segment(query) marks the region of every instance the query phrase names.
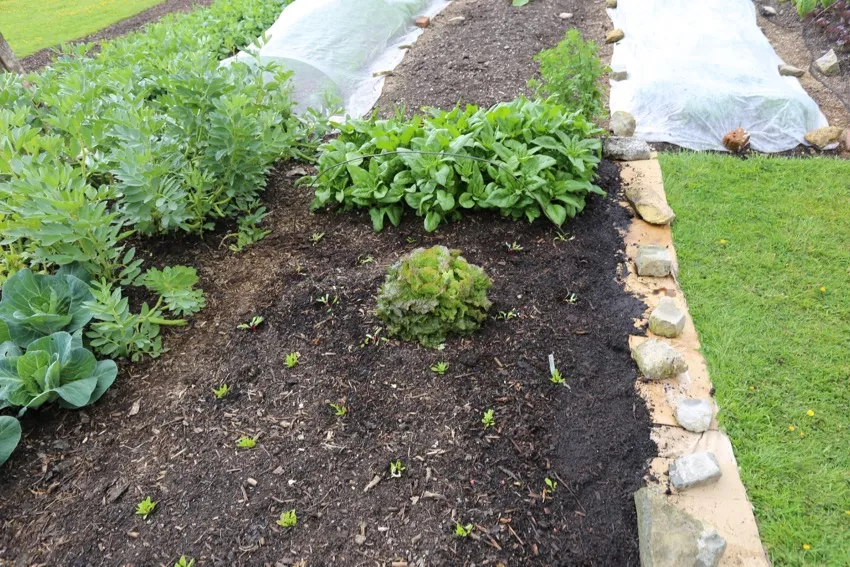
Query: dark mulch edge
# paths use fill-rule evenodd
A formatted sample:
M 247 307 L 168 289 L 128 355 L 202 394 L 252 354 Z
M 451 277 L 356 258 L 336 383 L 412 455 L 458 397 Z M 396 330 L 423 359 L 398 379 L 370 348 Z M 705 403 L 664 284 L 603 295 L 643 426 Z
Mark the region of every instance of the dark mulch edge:
M 122 20 L 88 36 L 69 42 L 69 45 L 76 45 L 88 43 L 95 43 L 92 53 L 96 53 L 100 42 L 116 38 L 141 29 L 149 24 L 157 21 L 167 15 L 177 12 L 185 12 L 212 4 L 215 0 L 165 0 L 165 1 L 129 18 Z M 41 50 L 20 60 L 25 71 L 30 72 L 37 71 L 49 65 L 57 57 L 57 49 L 61 46 L 55 46 Z

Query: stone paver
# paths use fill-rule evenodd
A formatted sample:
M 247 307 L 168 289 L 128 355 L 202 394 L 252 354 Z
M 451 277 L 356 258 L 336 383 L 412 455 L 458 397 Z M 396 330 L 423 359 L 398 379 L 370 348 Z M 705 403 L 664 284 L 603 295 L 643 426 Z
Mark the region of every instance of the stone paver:
M 714 454 L 706 451 L 689 454 L 679 458 L 670 465 L 669 474 L 672 486 L 678 491 L 682 491 L 692 488 L 714 484 L 722 475 L 720 466 Z

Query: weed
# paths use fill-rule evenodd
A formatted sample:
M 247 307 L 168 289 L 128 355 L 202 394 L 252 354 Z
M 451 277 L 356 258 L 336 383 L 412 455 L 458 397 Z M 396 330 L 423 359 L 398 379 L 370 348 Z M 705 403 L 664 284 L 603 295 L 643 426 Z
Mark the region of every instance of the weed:
M 255 316 L 248 322 L 244 322 L 237 325 L 237 329 L 255 331 L 264 321 L 264 317 L 260 316 Z
M 495 320 L 501 320 L 508 321 L 519 317 L 518 312 L 514 309 L 510 309 L 512 310 L 506 312 L 504 311 L 500 311 L 497 316 L 494 317 Z
M 256 438 L 249 437 L 243 436 L 238 439 L 236 443 L 237 447 L 244 449 L 253 449 L 256 445 Z
M 295 508 L 281 513 L 280 517 L 276 523 L 280 526 L 284 528 L 291 528 L 296 526 L 298 521 Z
M 469 524 L 463 525 L 457 522 L 455 526 L 454 532 L 457 537 L 464 538 L 468 537 L 472 532 L 474 528 L 473 524 Z
M 484 413 L 481 421 L 485 429 L 495 426 L 496 422 L 495 423 L 494 410 L 492 409 L 487 409 Z
M 231 387 L 224 383 L 217 388 L 213 388 L 212 390 L 216 398 L 220 400 L 226 396 L 231 392 Z
M 136 509 L 135 514 L 141 516 L 143 520 L 146 520 L 149 515 L 153 513 L 156 507 L 156 502 L 152 501 L 150 497 L 148 496 L 138 503 Z
M 519 244 L 515 241 L 511 243 L 505 243 L 505 245 L 508 251 L 514 253 L 519 252 L 524 250 L 524 248 Z
M 178 561 L 174 565 L 174 567 L 195 567 L 195 560 L 191 558 L 188 558 L 184 556 L 181 556 Z
M 554 242 L 564 242 L 571 241 L 575 239 L 575 236 L 569 236 L 559 230 L 556 230 L 556 235 L 553 239 Z
M 321 232 L 314 232 L 311 236 L 311 241 L 314 245 L 318 243 L 325 237 L 325 233 Z
M 577 303 L 578 299 L 578 297 L 576 293 L 570 293 L 569 295 L 564 298 L 564 302 L 573 305 Z
M 562 385 L 566 385 L 566 380 L 557 368 L 552 371 L 550 378 L 550 380 L 553 384 Z
M 546 490 L 550 494 L 551 494 L 555 493 L 558 485 L 559 484 L 555 481 L 554 481 L 548 477 L 546 477 L 544 481 L 546 486 Z
M 316 299 L 316 303 L 323 305 L 327 310 L 328 314 L 333 311 L 333 307 L 338 303 L 339 298 L 336 296 L 331 297 L 328 293 Z
M 448 370 L 449 364 L 443 361 L 441 361 L 430 367 L 430 369 L 437 374 L 442 375 Z
M 297 352 L 292 352 L 286 355 L 285 359 L 285 363 L 286 367 L 291 369 L 298 365 L 301 357 L 301 353 Z
M 339 417 L 344 417 L 348 412 L 347 406 L 343 403 L 329 403 L 329 406 L 333 409 L 336 416 Z
M 396 478 L 400 478 L 406 469 L 406 468 L 400 459 L 390 463 L 390 473 L 391 477 Z
M 381 336 L 383 329 L 382 327 L 376 327 L 373 333 L 366 333 L 365 338 L 361 340 L 360 347 L 362 348 L 371 345 L 378 345 L 384 343 L 389 343 L 389 338 Z
M 358 264 L 362 265 L 374 263 L 374 258 L 371 256 L 361 257 L 363 256 L 358 256 Z

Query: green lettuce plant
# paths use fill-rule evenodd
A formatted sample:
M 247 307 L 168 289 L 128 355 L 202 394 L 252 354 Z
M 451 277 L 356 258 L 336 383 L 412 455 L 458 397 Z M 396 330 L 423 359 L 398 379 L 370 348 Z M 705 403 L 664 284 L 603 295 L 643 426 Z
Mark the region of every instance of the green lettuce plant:
M 416 249 L 389 268 L 386 279 L 378 295 L 377 316 L 386 323 L 388 334 L 412 341 L 417 341 L 426 346 L 434 347 L 444 342 L 450 333 L 465 335 L 477 330 L 486 319 L 486 312 L 492 304 L 487 297 L 487 291 L 493 284 L 480 267 L 468 263 L 457 250 L 450 250 L 442 245 L 426 249 Z
M 87 283 L 66 270 L 62 270 L 55 275 L 34 274 L 30 269 L 22 269 L 9 278 L 3 286 L 0 304 L 0 342 L 10 340 L 20 347 L 25 347 L 36 340 L 60 331 L 71 333 L 81 330 L 92 318 L 92 312 L 86 308 L 85 303 L 93 298 L 92 294 Z
M 82 347 L 80 336 L 73 336 L 65 332 L 58 332 L 30 343 L 25 353 L 12 346 L 7 349 L 6 356 L 0 359 L 0 403 L 10 406 L 26 408 L 36 408 L 48 402 L 57 401 L 64 407 L 79 408 L 95 402 L 113 383 L 117 375 L 117 365 L 112 361 L 97 361 L 92 352 Z

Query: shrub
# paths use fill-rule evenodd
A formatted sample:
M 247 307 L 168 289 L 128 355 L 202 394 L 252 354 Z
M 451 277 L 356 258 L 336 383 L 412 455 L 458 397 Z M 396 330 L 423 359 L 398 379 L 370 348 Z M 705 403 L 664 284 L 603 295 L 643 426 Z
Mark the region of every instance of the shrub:
M 430 108 L 428 117 L 415 116 L 408 120 L 400 116 L 387 120 L 351 120 L 340 127 L 340 136 L 320 147 L 319 174 L 311 179 L 316 188 L 313 209 L 337 203 L 344 209 L 368 207 L 374 229 L 380 231 L 387 220 L 398 226 L 406 207 L 423 217 L 426 231 L 434 231 L 442 221 L 461 218 L 463 210 L 493 209 L 514 219 L 525 217 L 531 222 L 543 214 L 558 226 L 582 210 L 588 193 L 605 194 L 593 183 L 602 143 L 594 137 L 601 132 L 578 112 L 571 113 L 551 99 L 531 101 L 522 97 L 487 109 L 469 106 L 448 111 Z
M 389 268 L 387 277 L 379 292 L 377 314 L 388 326 L 388 334 L 433 347 L 445 342 L 447 335 L 451 333 L 462 335 L 470 333 L 478 329 L 486 318 L 486 312 L 492 303 L 487 299 L 487 291 L 493 283 L 480 267 L 468 263 L 457 250 L 450 250 L 442 246 L 436 246 L 428 249 L 416 249 Z
M 610 70 L 603 65 L 598 56 L 598 48 L 594 41 L 584 41 L 579 31 L 573 27 L 567 33 L 565 38 L 553 48 L 542 51 L 535 56 L 535 60 L 539 65 L 541 80 L 531 80 L 528 85 L 539 96 L 552 96 L 569 111 L 578 111 L 591 121 L 605 114 L 604 94 L 600 86 L 601 77 Z

